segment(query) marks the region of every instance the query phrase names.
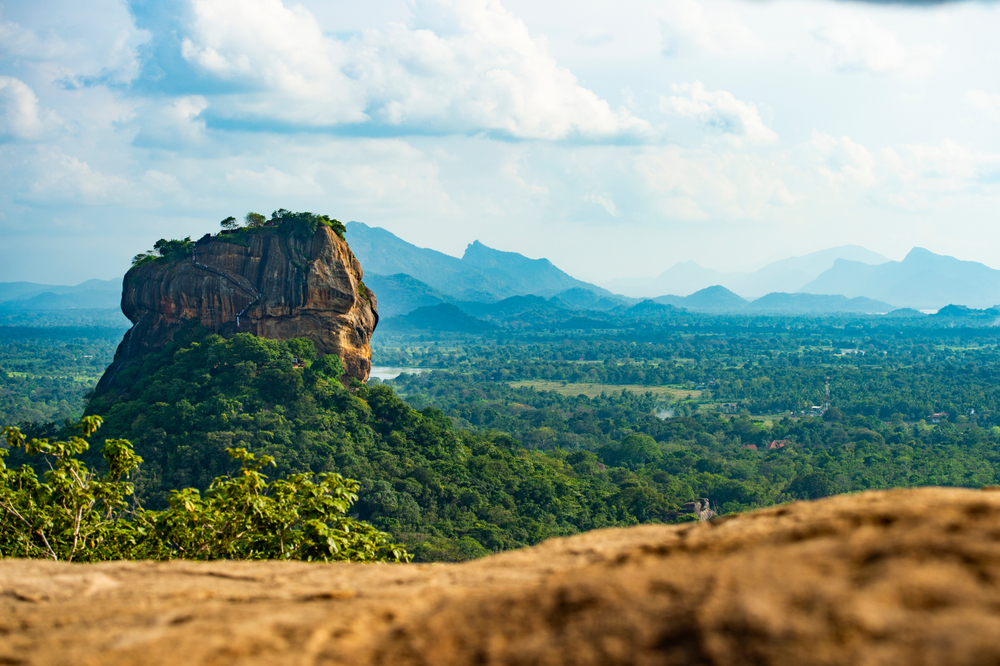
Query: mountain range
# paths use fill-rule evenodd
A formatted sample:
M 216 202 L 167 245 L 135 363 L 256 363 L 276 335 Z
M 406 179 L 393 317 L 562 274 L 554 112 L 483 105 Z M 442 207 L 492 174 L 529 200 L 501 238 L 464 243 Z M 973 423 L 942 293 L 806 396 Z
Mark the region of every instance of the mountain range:
M 565 312 L 624 312 L 643 301 L 698 312 L 732 312 L 794 314 L 849 312 L 858 313 L 885 313 L 902 308 L 931 311 L 953 304 L 984 310 L 1000 303 L 1000 272 L 983 264 L 938 254 L 916 247 L 901 261 L 893 261 L 859 246 L 848 245 L 774 262 L 752 273 L 721 272 L 699 266 L 693 261 L 678 263 L 653 280 L 621 280 L 606 284 L 623 286 L 624 296 L 572 277 L 545 259 L 531 259 L 518 253 L 495 250 L 475 240 L 460 258 L 414 245 L 381 228 L 350 221 L 346 226 L 350 247 L 363 266 L 365 283 L 376 293 L 381 318 L 390 318 L 445 304 L 457 307 L 472 317 L 479 317 L 483 305 L 505 301 L 504 308 L 517 304 L 534 320 L 553 308 Z M 41 312 L 119 308 L 121 280 L 89 280 L 73 287 L 22 282 L 0 283 L 0 312 Z M 643 318 L 664 313 L 648 304 L 632 313 Z M 530 296 L 535 300 L 509 299 Z M 454 313 L 450 308 L 435 311 Z
M 549 297 L 569 289 L 578 288 L 608 296 L 614 296 L 607 290 L 574 278 L 557 268 L 547 259 L 530 259 L 517 253 L 500 251 L 488 247 L 477 241 L 470 244 L 461 259 L 433 250 L 419 247 L 403 240 L 384 229 L 350 221 L 346 226 L 350 247 L 363 266 L 366 275 L 391 276 L 405 274 L 444 294 L 459 300 L 490 302 L 517 295 L 533 294 Z
M 959 304 L 974 308 L 988 308 L 1000 302 L 1000 272 L 978 262 L 964 261 L 949 256 L 939 255 L 922 248 L 913 248 L 901 262 L 894 261 L 873 265 L 837 258 L 832 267 L 798 290 L 811 293 L 840 294 L 848 297 L 862 296 L 890 302 L 902 307 L 921 309 L 937 309 L 949 304 Z
M 796 292 L 831 268 L 837 260 L 847 260 L 872 265 L 881 264 L 890 261 L 886 257 L 856 245 L 846 245 L 773 262 L 754 272 L 725 272 L 703 267 L 693 261 L 678 262 L 655 278 L 621 279 L 610 281 L 603 285 L 609 290 L 632 297 L 653 297 L 665 294 L 674 294 L 685 296 L 711 286 L 723 286 L 746 299 L 754 299 L 773 292 Z
M 0 283 L 0 310 L 29 310 L 34 311 L 80 309 L 97 309 L 118 308 L 121 302 L 122 288 L 122 279 L 108 280 L 91 279 L 74 286 L 40 284 L 27 282 Z
M 864 297 L 849 298 L 839 295 L 774 292 L 753 300 L 748 300 L 721 286 L 716 285 L 698 291 L 686 297 L 670 296 L 661 296 L 649 301 L 697 312 L 741 312 L 769 314 L 818 313 L 844 313 L 873 314 L 886 313 L 895 309 L 891 304 Z

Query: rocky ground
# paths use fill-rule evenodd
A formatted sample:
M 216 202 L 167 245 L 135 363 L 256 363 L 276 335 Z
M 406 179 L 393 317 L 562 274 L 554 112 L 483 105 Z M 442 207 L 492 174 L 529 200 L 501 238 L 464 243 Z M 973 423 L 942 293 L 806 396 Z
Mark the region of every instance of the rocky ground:
M 83 565 L 18 560 L 0 561 L 0 664 L 435 664 L 719 664 L 969 665 L 1000 663 L 1000 492 L 934 488 L 840 496 L 811 503 L 799 503 L 707 523 L 597 531 L 463 564 L 360 565 L 271 562 L 132 562 Z

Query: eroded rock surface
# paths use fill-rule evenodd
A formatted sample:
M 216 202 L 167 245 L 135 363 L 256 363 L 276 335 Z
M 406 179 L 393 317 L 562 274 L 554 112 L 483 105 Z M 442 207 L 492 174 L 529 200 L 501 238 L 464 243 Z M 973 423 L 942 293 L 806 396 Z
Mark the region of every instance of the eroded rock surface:
M 229 562 L 115 563 L 85 565 L 9 560 L 0 563 L 0 664 L 434 664 L 527 664 L 900 665 L 967 665 L 1000 663 L 1000 492 L 947 489 L 919 489 L 859 494 L 785 506 L 709 523 L 602 530 L 464 564 L 381 565 Z
M 123 366 L 165 346 L 180 327 L 194 320 L 213 332 L 228 336 L 243 331 L 271 339 L 306 338 L 313 341 L 321 354 L 335 354 L 344 359 L 348 374 L 365 382 L 370 370 L 370 339 L 378 321 L 375 295 L 362 284 L 363 270 L 346 243 L 328 227 L 320 226 L 310 239 L 272 231 L 241 236 L 246 245 L 207 235 L 196 243 L 194 256 L 170 262 L 159 261 L 140 265 L 125 274 L 121 309 L 133 324 L 118 349 L 114 361 L 98 384 L 98 391 L 127 388 L 117 385 L 116 379 Z

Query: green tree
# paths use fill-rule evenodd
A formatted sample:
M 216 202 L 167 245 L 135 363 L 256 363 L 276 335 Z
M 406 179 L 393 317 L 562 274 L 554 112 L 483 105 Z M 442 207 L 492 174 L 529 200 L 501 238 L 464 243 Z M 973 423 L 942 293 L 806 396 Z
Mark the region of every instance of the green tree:
M 85 438 L 94 434 L 103 421 L 98 415 L 85 416 L 77 427 L 84 437 L 74 436 L 65 441 L 26 438 L 17 427 L 2 428 L 9 449 L 23 449 L 29 456 L 44 455 L 49 468 L 41 482 L 30 464 L 12 470 L 5 465 L 10 450 L 0 448 L 0 557 L 20 557 L 89 562 L 116 559 L 273 559 L 379 561 L 407 561 L 411 557 L 399 546 L 386 542 L 387 535 L 345 514 L 357 499 L 358 483 L 333 473 L 294 475 L 269 482 L 261 470 L 275 463 L 269 455 L 258 458 L 244 449 L 226 449 L 230 456 L 241 465 L 237 475 L 216 478 L 203 496 L 193 488 L 171 491 L 167 510 L 149 511 L 133 507 L 134 486 L 127 480 L 142 462 L 127 440 L 107 439 L 102 452 L 106 473 L 99 475 L 78 458 L 90 447 Z
M 220 226 L 224 229 L 229 230 L 234 230 L 239 227 L 239 223 L 235 217 L 229 216 L 220 222 Z
M 263 226 L 266 222 L 266 218 L 261 214 L 253 212 L 248 212 L 245 217 L 245 221 L 248 228 L 258 228 Z

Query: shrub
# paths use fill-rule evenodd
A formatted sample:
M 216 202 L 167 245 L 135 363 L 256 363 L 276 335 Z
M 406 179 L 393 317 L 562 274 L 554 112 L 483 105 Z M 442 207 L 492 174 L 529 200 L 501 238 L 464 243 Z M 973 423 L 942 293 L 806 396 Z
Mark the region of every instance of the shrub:
M 42 482 L 29 464 L 12 470 L 4 463 L 10 451 L 0 448 L 0 557 L 20 557 L 89 562 L 118 559 L 270 559 L 378 561 L 410 561 L 403 547 L 388 543 L 385 534 L 366 523 L 348 517 L 346 512 L 357 499 L 358 483 L 333 473 L 293 475 L 269 482 L 262 470 L 275 462 L 269 455 L 258 458 L 241 448 L 226 450 L 240 466 L 236 475 L 216 478 L 203 496 L 194 488 L 171 492 L 165 511 L 147 511 L 133 506 L 134 485 L 126 481 L 142 462 L 127 440 L 107 439 L 102 452 L 106 470 L 101 476 L 77 457 L 89 449 L 86 439 L 102 425 L 100 416 L 85 416 L 77 426 L 82 435 L 59 441 L 26 438 L 17 427 L 4 427 L 2 433 L 11 449 L 23 449 L 30 456 L 44 455 L 49 467 Z

